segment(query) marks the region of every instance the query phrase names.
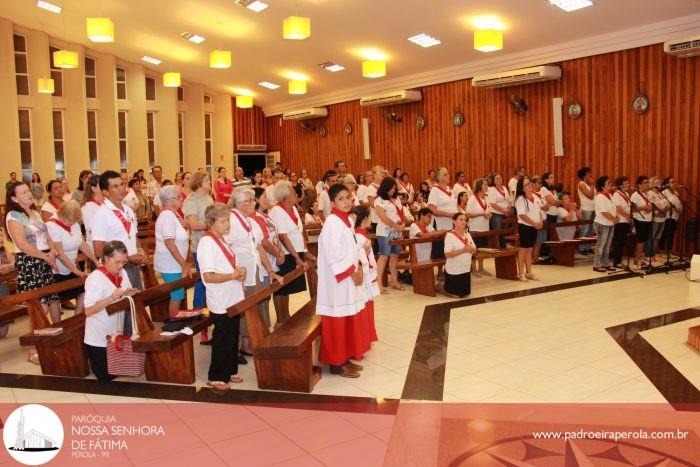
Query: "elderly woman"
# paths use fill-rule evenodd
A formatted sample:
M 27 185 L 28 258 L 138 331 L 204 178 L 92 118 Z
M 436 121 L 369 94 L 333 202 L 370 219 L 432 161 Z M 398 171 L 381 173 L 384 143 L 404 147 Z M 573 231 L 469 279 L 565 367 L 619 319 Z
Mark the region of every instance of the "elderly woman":
M 283 276 L 291 272 L 299 265 L 307 271 L 316 258 L 307 251 L 303 235 L 303 221 L 296 207 L 297 197 L 291 183 L 287 181 L 279 181 L 275 187 L 273 194 L 278 204 L 269 210 L 269 217 L 275 225 L 285 254 L 285 259 L 279 268 L 279 274 Z M 277 318 L 277 323 L 281 324 L 289 318 L 289 295 L 307 290 L 304 274 L 286 284 L 274 294 L 274 301 Z
M 256 211 L 254 219 L 260 227 L 263 233 L 263 239 L 261 243 L 267 255 L 274 272 L 279 272 L 279 266 L 284 262 L 285 256 L 281 245 L 276 226 L 269 217 L 267 213 L 272 206 L 267 198 L 265 190 L 260 187 L 253 187 L 256 199 Z
M 66 281 L 79 277 L 88 276 L 87 272 L 81 270 L 75 262 L 79 251 L 83 252 L 95 265 L 97 261 L 91 247 L 84 239 L 81 232 L 80 223 L 82 219 L 82 214 L 80 205 L 77 201 L 71 200 L 62 204 L 57 213 L 46 222 L 48 233 L 58 257 L 57 266 L 53 274 L 55 283 Z M 80 287 L 75 289 L 59 293 L 61 301 L 76 299 L 76 304 L 75 314 L 83 313 L 84 305 L 84 288 Z
M 132 295 L 138 291 L 132 287 L 124 266 L 129 263 L 126 245 L 120 241 L 109 241 L 104 244 L 102 258 L 102 265 L 95 269 L 87 278 L 85 282 L 85 326 L 84 345 L 90 366 L 96 378 L 100 381 L 110 381 L 114 379 L 108 372 L 106 346 L 107 348 L 107 337 L 124 331 L 120 327 L 122 311 L 111 315 L 106 312 L 106 307 L 128 295 Z
M 474 189 L 473 194 L 469 197 L 466 208 L 466 212 L 468 220 L 468 227 L 471 232 L 485 232 L 490 230 L 489 218 L 493 215 L 489 209 L 487 196 L 488 190 L 488 184 L 486 178 L 478 178 L 474 183 Z M 483 258 L 477 259 L 478 266 L 475 272 L 475 277 L 487 276 L 491 276 L 491 273 L 484 269 Z M 477 248 L 484 248 L 488 246 L 488 237 L 478 237 L 473 239 L 474 243 Z
M 255 192 L 248 187 L 240 187 L 233 191 L 231 199 L 230 232 L 224 237 L 232 247 L 239 264 L 246 269 L 246 275 L 244 292 L 246 297 L 268 286 L 270 279 L 282 282 L 281 277 L 275 273 L 267 255 L 262 245 L 264 234 L 259 224 L 254 219 L 255 213 Z M 241 318 L 241 343 L 239 363 L 246 363 L 243 355 L 253 356 L 249 341 L 249 335 L 246 320 Z M 268 302 L 264 301 L 257 306 L 262 321 L 269 329 L 270 321 Z
M 510 215 L 513 205 L 507 189 L 503 184 L 503 179 L 502 175 L 497 173 L 492 176 L 490 186 L 487 193 L 487 197 L 489 204 L 489 210 L 492 215 L 490 219 L 490 228 L 493 230 L 498 230 L 502 228 L 503 220 Z M 499 238 L 499 245 L 501 249 L 506 248 L 506 243 L 505 236 L 501 235 Z
M 231 388 L 231 383 L 240 383 L 243 379 L 238 376 L 238 367 L 236 352 L 239 335 L 240 315 L 228 316 L 227 309 L 244 299 L 243 283 L 246 279 L 247 271 L 240 263 L 226 237 L 230 231 L 230 212 L 227 206 L 221 203 L 216 203 L 207 207 L 205 212 L 206 232 L 198 243 L 197 254 L 206 291 L 206 300 L 214 325 L 211 341 L 212 351 L 207 384 L 214 389 L 225 391 Z
M 159 195 L 163 207 L 157 219 L 155 226 L 155 232 L 156 244 L 154 258 L 154 269 L 159 272 L 165 282 L 173 282 L 191 274 L 191 264 L 187 261 L 189 251 L 190 237 L 187 227 L 187 223 L 179 212 L 181 206 L 180 195 L 180 188 L 176 185 L 170 185 L 161 188 Z M 181 288 L 170 292 L 169 315 L 175 317 L 185 297 L 185 289 Z
M 449 187 L 450 177 L 449 173 L 445 167 L 440 167 L 435 171 L 436 183 L 431 187 L 427 203 L 433 214 L 436 227 L 437 230 L 451 231 L 453 227 L 453 217 L 458 211 L 457 200 L 452 196 L 452 192 Z M 444 257 L 444 241 L 440 240 L 432 243 L 432 252 L 431 254 L 433 259 L 440 259 Z

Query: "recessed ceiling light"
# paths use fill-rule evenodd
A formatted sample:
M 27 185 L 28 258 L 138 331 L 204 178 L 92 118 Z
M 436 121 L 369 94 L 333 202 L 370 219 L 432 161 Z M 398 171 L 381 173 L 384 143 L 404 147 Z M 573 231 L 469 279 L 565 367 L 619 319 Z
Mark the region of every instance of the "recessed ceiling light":
M 339 64 L 334 63 L 330 62 L 325 62 L 321 64 L 318 65 L 322 68 L 323 68 L 328 71 L 333 72 L 337 72 L 341 71 L 345 69 L 345 67 Z
M 425 33 L 422 33 L 408 38 L 409 41 L 414 43 L 420 46 L 425 48 L 441 44 L 441 41 Z
M 38 0 L 36 6 L 38 7 L 57 14 L 60 14 L 62 10 L 62 7 L 53 4 L 45 1 L 39 0 Z
M 551 4 L 552 4 L 562 9 L 567 12 L 571 12 L 587 7 L 592 6 L 593 2 L 590 0 L 549 0 Z
M 270 82 L 264 81 L 257 83 L 261 86 L 272 90 L 276 89 L 280 87 L 281 86 Z
M 141 59 L 142 61 L 156 65 L 158 65 L 162 63 L 162 61 L 156 58 L 148 56 L 143 56 Z
M 194 43 L 199 44 L 205 41 L 204 37 L 200 35 L 187 32 L 184 32 L 179 36 L 186 39 Z
M 251 10 L 256 12 L 260 12 L 265 9 L 269 7 L 267 4 L 259 0 L 236 0 L 235 3 L 245 7 Z

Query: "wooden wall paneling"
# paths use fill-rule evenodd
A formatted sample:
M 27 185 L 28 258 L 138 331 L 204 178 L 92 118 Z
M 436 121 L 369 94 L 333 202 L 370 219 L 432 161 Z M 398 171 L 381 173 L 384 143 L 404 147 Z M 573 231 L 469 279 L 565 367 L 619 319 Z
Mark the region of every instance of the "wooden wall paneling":
M 267 127 L 264 114 L 262 110 L 259 106 L 253 106 L 252 108 L 244 109 L 237 108 L 235 104 L 235 97 L 232 97 L 232 124 L 234 152 L 238 144 L 265 144 L 267 139 L 265 133 Z

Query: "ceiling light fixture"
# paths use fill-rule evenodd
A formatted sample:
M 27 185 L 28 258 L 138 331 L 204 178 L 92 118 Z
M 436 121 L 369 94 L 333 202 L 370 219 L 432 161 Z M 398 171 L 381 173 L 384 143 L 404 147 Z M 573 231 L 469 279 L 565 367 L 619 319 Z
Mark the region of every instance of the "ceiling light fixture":
M 167 72 L 163 74 L 163 86 L 169 88 L 175 88 L 181 86 L 181 77 L 179 72 Z
M 54 80 L 50 78 L 39 78 L 38 81 L 38 89 L 37 89 L 39 93 L 48 94 L 54 94 Z
M 153 64 L 154 65 L 159 65 L 163 62 L 162 61 L 156 58 L 148 56 L 143 56 L 141 59 L 142 61 Z
M 345 67 L 339 64 L 338 64 L 331 62 L 326 62 L 319 64 L 319 67 L 331 72 L 337 72 L 345 70 Z
M 236 98 L 236 107 L 239 108 L 249 108 L 253 107 L 253 96 L 247 95 L 237 95 Z
M 283 20 L 283 38 L 289 40 L 303 40 L 307 38 L 311 35 L 310 26 L 310 17 L 290 16 Z
M 231 67 L 231 51 L 225 50 L 213 50 L 210 54 L 210 67 L 217 69 L 226 69 Z
M 114 24 L 112 20 L 108 18 L 86 18 L 87 35 L 90 41 L 97 43 L 110 43 L 114 42 Z
M 257 13 L 258 13 L 267 8 L 269 8 L 267 4 L 259 0 L 236 0 L 235 3 L 239 5 L 243 6 Z
M 191 42 L 198 44 L 200 44 L 205 41 L 204 37 L 200 35 L 187 32 L 184 32 L 179 36 L 186 39 Z
M 474 48 L 479 51 L 488 53 L 504 49 L 503 48 L 503 32 L 495 29 L 487 29 L 483 30 L 478 30 L 474 32 Z
M 57 68 L 68 69 L 72 69 L 77 68 L 79 64 L 79 60 L 78 53 L 73 51 L 65 50 L 66 49 L 53 52 L 54 64 Z
M 281 86 L 280 85 L 273 83 L 265 81 L 262 81 L 258 83 L 259 85 L 268 89 L 274 90 L 279 88 Z
M 550 4 L 554 5 L 558 7 L 567 12 L 571 12 L 587 7 L 592 6 L 593 2 L 590 0 L 549 0 Z
M 413 43 L 425 48 L 440 45 L 441 41 L 425 33 L 420 33 L 422 34 L 415 35 L 408 38 L 408 41 L 413 42 Z
M 290 80 L 288 86 L 288 90 L 289 94 L 295 95 L 299 95 L 306 94 L 307 90 L 307 85 L 306 81 L 300 80 Z
M 386 76 L 386 61 L 374 60 L 362 61 L 362 73 L 363 77 L 372 78 L 377 78 Z
M 36 6 L 45 10 L 49 11 L 53 13 L 60 14 L 62 10 L 62 7 L 53 4 L 46 1 L 41 0 L 37 0 Z

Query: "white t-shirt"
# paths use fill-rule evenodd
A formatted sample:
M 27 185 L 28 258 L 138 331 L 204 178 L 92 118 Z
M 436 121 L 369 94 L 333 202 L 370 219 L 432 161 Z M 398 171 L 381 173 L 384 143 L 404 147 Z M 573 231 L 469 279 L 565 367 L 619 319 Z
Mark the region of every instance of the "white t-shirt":
M 161 212 L 156 221 L 155 228 L 155 234 L 156 244 L 154 256 L 154 269 L 159 272 L 164 273 L 183 273 L 181 265 L 175 259 L 165 244 L 166 239 L 174 239 L 176 247 L 182 257 L 186 259 L 188 255 L 189 243 L 189 234 L 187 230 L 183 228 L 177 214 L 167 208 Z
M 521 224 L 532 227 L 534 227 L 533 225 L 527 222 L 520 217 L 522 215 L 527 215 L 531 221 L 536 222 L 542 218 L 539 204 L 536 202 L 532 202 L 528 200 L 525 196 L 521 196 L 515 200 L 515 204 L 516 212 L 518 216 L 518 223 Z
M 439 210 L 455 214 L 458 212 L 457 201 L 448 190 L 445 191 L 445 189 L 436 185 L 431 188 L 428 199 L 428 205 L 433 206 Z M 438 216 L 434 216 L 436 228 L 439 230 L 451 230 L 453 227 L 453 223 L 452 216 L 446 217 Z
M 655 207 L 653 214 L 653 222 L 665 222 L 668 215 L 669 202 L 659 193 L 655 191 L 649 191 L 649 198 Z
M 375 200 L 375 207 L 381 207 L 385 211 L 384 213 L 388 218 L 397 223 L 402 222 L 399 213 L 399 208 L 401 208 L 400 202 L 395 199 L 391 200 L 386 200 L 378 196 Z M 392 227 L 385 223 L 378 217 L 376 233 L 377 236 L 387 236 Z
M 514 177 L 512 177 L 508 182 L 507 186 L 508 188 L 508 192 L 509 194 L 511 199 L 515 199 L 515 194 L 517 187 L 518 178 Z
M 123 311 L 109 315 L 105 309 L 103 309 L 85 318 L 85 330 L 84 343 L 91 346 L 98 347 L 106 347 L 106 340 L 107 336 L 124 331 L 118 328 L 119 324 L 123 322 L 121 315 Z M 110 296 L 117 288 L 101 270 L 94 270 L 86 279 L 84 286 L 85 293 L 84 298 L 85 307 L 88 307 Z M 121 269 L 120 273 L 122 281 L 119 289 L 126 290 L 132 287 L 125 270 Z
M 305 224 L 314 223 L 318 223 L 322 224 L 323 222 L 320 218 L 314 217 L 315 216 L 308 212 L 304 214 L 304 220 Z
M 500 192 L 495 186 L 488 187 L 487 198 L 489 205 L 489 211 L 496 214 L 502 214 L 496 211 L 490 204 L 495 204 L 502 209 L 507 211 L 511 204 L 508 193 L 505 187 L 500 188 L 504 191 Z
M 83 220 L 83 224 L 85 228 L 86 234 L 86 238 L 88 242 L 92 242 L 92 226 L 94 217 L 100 205 L 96 202 L 92 200 L 83 205 L 81 209 L 82 213 Z
M 452 275 L 457 275 L 469 272 L 471 268 L 472 254 L 470 253 L 464 253 L 457 256 L 446 259 L 445 268 L 445 272 Z M 445 253 L 451 252 L 456 250 L 460 250 L 466 246 L 464 242 L 472 246 L 476 246 L 471 236 L 468 232 L 464 232 L 463 240 L 460 239 L 455 232 L 451 231 L 446 234 L 444 244 L 444 249 Z
M 323 212 L 324 218 L 327 218 L 330 214 L 332 207 L 328 192 L 326 189 L 320 191 L 317 198 L 318 206 L 318 211 Z
M 415 245 L 416 251 L 416 261 L 426 261 L 431 259 L 432 243 L 421 243 Z M 409 227 L 409 234 L 411 239 L 420 238 L 418 235 L 420 233 L 427 233 L 435 231 L 433 227 L 430 223 L 427 227 L 424 232 L 416 221 Z
M 379 185 L 372 183 L 367 187 L 367 191 L 365 197 L 365 201 L 369 202 L 369 198 L 371 197 L 375 198 L 375 202 L 378 197 L 377 192 Z M 370 217 L 371 223 L 379 223 L 378 218 L 374 209 L 373 203 L 370 207 Z
M 197 258 L 202 276 L 202 280 L 206 288 L 206 299 L 207 307 L 212 313 L 219 314 L 224 314 L 229 307 L 244 299 L 243 284 L 240 280 L 232 280 L 220 283 L 208 283 L 205 278 L 205 273 L 209 272 L 213 272 L 225 274 L 230 274 L 234 272 L 234 268 L 214 239 L 206 234 L 199 242 L 197 250 Z M 223 243 L 224 248 L 227 248 L 231 255 L 235 257 L 233 251 L 224 239 Z
M 25 234 L 25 238 L 29 243 L 34 245 L 38 249 L 42 251 L 49 250 L 48 230 L 39 213 L 34 210 L 30 210 L 30 217 L 23 212 L 13 211 L 8 212 L 5 220 L 6 230 L 11 239 L 9 227 L 9 221 L 15 221 L 22 225 Z M 12 240 L 17 252 L 21 251 Z
M 683 206 L 681 201 L 678 195 L 669 188 L 667 188 L 663 193 L 674 208 L 668 213 L 668 218 L 675 220 L 678 220 L 682 211 Z
M 595 211 L 594 200 L 595 199 L 591 199 L 584 195 L 580 188 L 581 184 L 588 185 L 581 181 L 577 186 L 578 197 L 580 202 L 580 206 L 583 211 Z
M 594 198 L 595 216 L 595 223 L 605 226 L 614 226 L 615 222 L 602 215 L 605 212 L 611 215 L 615 216 L 616 212 L 616 208 L 612 200 L 612 196 L 598 192 Z
M 459 195 L 459 193 L 467 191 L 467 196 L 472 196 L 473 192 L 469 184 L 465 182 L 464 186 L 459 183 L 455 183 L 455 184 L 452 189 L 452 193 L 455 199 L 457 199 Z
M 570 226 L 566 227 L 556 227 L 557 235 L 559 240 L 570 240 L 574 239 L 576 232 L 577 226 Z M 567 221 L 566 218 L 571 213 L 563 207 L 558 207 L 558 212 L 557 216 L 558 218 L 558 222 L 570 222 L 577 221 L 578 219 L 575 213 L 572 218 Z
M 356 192 L 356 197 L 359 201 L 363 203 L 367 203 L 368 187 L 364 185 L 359 185 Z
M 621 190 L 617 189 L 613 195 L 613 203 L 615 207 L 617 213 L 617 208 L 621 208 L 626 217 L 622 215 L 619 216 L 619 223 L 630 223 L 630 201 L 626 194 L 623 194 Z
M 315 188 L 317 193 L 320 193 L 324 188 L 325 182 L 322 180 L 320 180 L 316 183 Z
M 270 209 L 268 213 L 269 217 L 276 226 L 278 234 L 286 234 L 288 238 L 291 242 L 296 252 L 306 252 L 307 250 L 303 235 L 303 225 L 301 217 L 298 212 L 296 206 L 293 206 L 293 212 L 297 221 L 295 223 L 290 216 L 281 206 L 277 205 Z M 281 242 L 282 249 L 285 254 L 290 254 L 285 245 Z
M 136 217 L 132 209 L 128 206 L 123 204 L 121 214 L 125 221 L 130 223 L 128 231 L 115 212 L 117 209 L 113 203 L 106 198 L 103 205 L 97 211 L 92 222 L 92 237 L 93 241 L 101 241 L 106 242 L 114 240 L 118 240 L 123 242 L 127 248 L 128 255 L 134 255 L 137 251 L 137 222 Z
M 475 194 L 471 195 L 468 200 L 466 210 L 468 214 L 481 214 L 477 217 L 469 217 L 469 231 L 481 232 L 490 230 L 489 224 L 489 220 L 481 215 L 489 212 L 488 203 L 488 199 L 481 199 L 481 205 Z
M 78 223 L 73 223 L 70 227 L 70 232 L 66 231 L 63 227 L 55 222 L 55 216 L 46 222 L 49 235 L 54 243 L 60 243 L 64 252 L 70 261 L 75 262 L 80 248 L 83 242 L 83 238 L 80 227 Z M 59 258 L 56 261 L 58 275 L 69 275 L 71 272 L 63 263 Z
M 262 237 L 262 231 L 259 235 L 259 240 L 257 240 L 254 232 L 254 228 L 260 229 L 256 222 L 239 211 L 231 211 L 230 218 L 230 232 L 224 237 L 235 253 L 238 265 L 245 268 L 247 272 L 244 286 L 255 286 L 256 282 L 256 273 L 261 281 L 264 279 L 263 270 L 259 255 L 258 244 Z
M 264 229 L 260 226 L 261 242 L 266 238 L 275 246 L 279 246 L 279 240 L 277 237 L 277 231 L 276 227 L 266 214 L 257 211 L 255 215 L 255 220 L 258 225 L 264 225 Z M 267 255 L 269 261 L 272 267 L 273 272 L 279 271 L 279 267 L 277 264 L 277 257 L 274 255 L 268 252 Z
M 542 221 L 545 221 L 547 212 L 543 208 L 546 203 L 545 199 L 543 197 L 540 193 L 533 193 L 533 197 L 534 201 L 538 206 L 540 210 L 541 216 Z
M 46 200 L 48 201 L 44 202 L 41 208 L 41 211 L 44 211 L 49 213 L 53 216 L 57 215 L 58 207 L 54 206 L 54 205 L 51 200 Z
M 635 191 L 631 196 L 631 201 L 637 208 L 646 207 L 650 207 L 651 205 L 647 194 L 641 195 L 639 191 Z M 633 218 L 641 221 L 648 222 L 652 221 L 652 211 L 642 211 L 635 209 L 633 213 Z
M 136 208 L 140 203 L 140 202 L 133 188 L 129 188 L 128 192 L 127 193 L 122 202 L 131 208 L 132 210 Z
M 550 190 L 546 187 L 542 186 L 539 192 L 544 202 L 548 203 L 547 197 L 550 196 L 556 199 L 556 192 Z M 558 216 L 558 206 L 551 204 L 546 213 L 546 214 L 554 216 Z

